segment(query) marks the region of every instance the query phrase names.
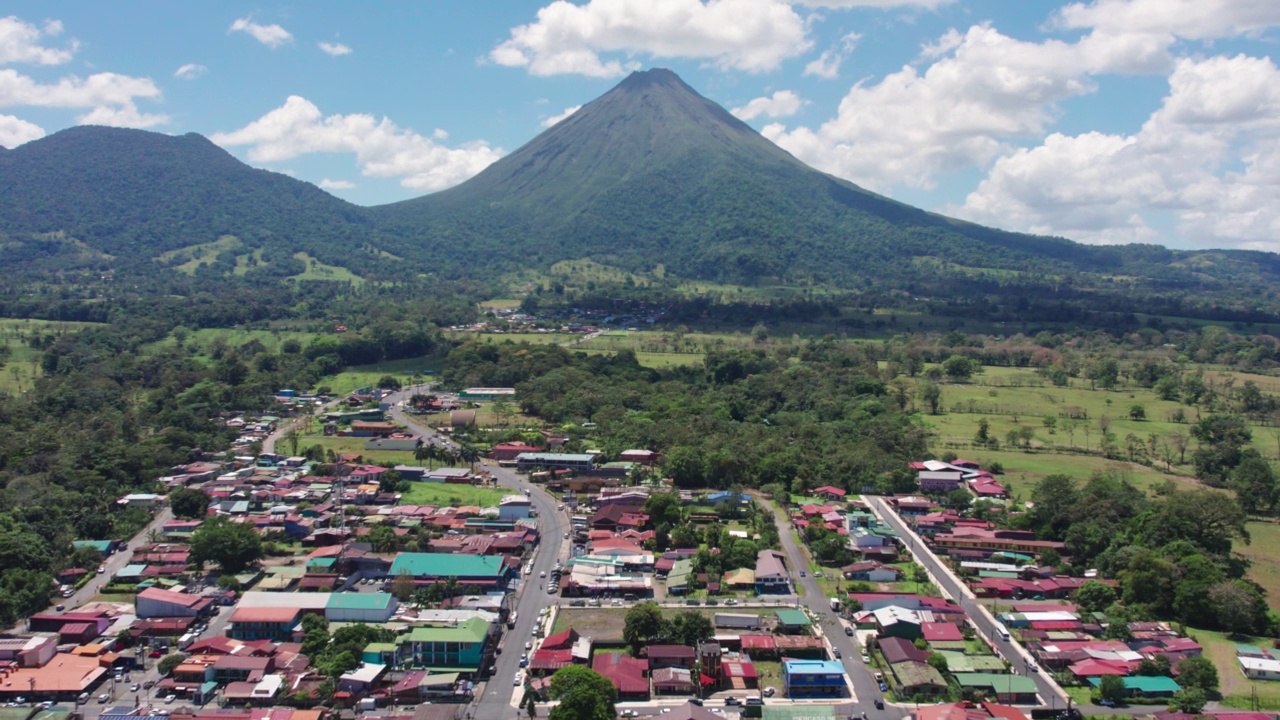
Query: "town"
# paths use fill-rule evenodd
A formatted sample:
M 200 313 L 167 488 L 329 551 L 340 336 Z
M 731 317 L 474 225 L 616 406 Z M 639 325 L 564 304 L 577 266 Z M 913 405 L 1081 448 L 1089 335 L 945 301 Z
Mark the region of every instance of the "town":
M 152 523 L 131 540 L 77 542 L 99 564 L 60 573 L 60 605 L 33 616 L 0 643 L 6 718 L 48 720 L 70 716 L 120 720 L 151 715 L 204 720 L 319 720 L 326 712 L 422 720 L 531 716 L 553 702 L 553 677 L 565 668 L 588 667 L 613 684 L 621 716 L 718 717 L 804 717 L 1024 718 L 1069 717 L 1122 703 L 1173 720 L 1163 707 L 1216 686 L 1216 672 L 1198 643 L 1165 622 L 1110 623 L 1100 611 L 1114 598 L 1114 580 L 1053 571 L 1066 547 L 1026 531 L 999 529 L 973 509 L 1010 502 L 995 474 L 961 458 L 910 463 L 916 492 L 889 496 L 853 495 L 834 484 L 813 489 L 808 497 L 768 497 L 756 491 L 677 489 L 655 471 L 660 454 L 639 448 L 617 454 L 556 452 L 567 437 L 543 430 L 543 443 L 498 442 L 462 467 L 376 463 L 371 459 L 388 451 L 464 459 L 457 437 L 474 430 L 477 404 L 510 400 L 511 388 L 471 388 L 454 396 L 429 394 L 421 387 L 396 392 L 365 388 L 339 399 L 280 392 L 281 416 L 227 419 L 240 437 L 228 451 L 212 452 L 157 479 L 168 494 L 130 494 L 116 503 L 153 512 Z M 314 421 L 330 436 L 360 439 L 367 451 L 318 460 L 274 452 L 300 424 Z M 1239 669 L 1251 678 L 1280 679 L 1279 656 L 1257 647 L 1240 649 Z M 433 428 L 420 419 L 429 412 L 449 421 Z M 439 502 L 407 503 L 420 490 Z

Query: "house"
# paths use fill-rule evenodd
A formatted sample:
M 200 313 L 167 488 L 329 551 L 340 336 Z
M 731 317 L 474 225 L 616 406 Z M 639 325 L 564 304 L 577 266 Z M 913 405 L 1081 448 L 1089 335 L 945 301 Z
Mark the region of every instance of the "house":
M 401 432 L 401 428 L 394 423 L 385 421 L 372 421 L 356 420 L 351 422 L 349 434 L 356 437 L 388 437 L 394 434 Z
M 472 478 L 472 474 L 468 469 L 462 468 L 440 468 L 428 471 L 422 476 L 423 481 L 441 483 L 469 484 Z
M 499 513 L 499 519 L 508 520 L 525 519 L 531 516 L 532 502 L 529 497 L 522 495 L 508 495 L 501 500 L 498 507 Z
M 135 597 L 136 616 L 141 619 L 176 617 L 195 617 L 208 613 L 213 605 L 213 599 L 194 595 L 174 592 L 153 587 L 144 590 Z
M 775 610 L 775 614 L 778 630 L 783 633 L 794 634 L 807 633 L 812 625 L 812 621 L 804 611 L 796 608 L 785 608 Z
M 646 648 L 646 656 L 651 671 L 663 668 L 693 668 L 695 657 L 695 648 L 684 645 L 651 645 Z
M 650 450 L 642 449 L 629 449 L 620 453 L 619 460 L 625 462 L 630 462 L 646 466 L 651 466 L 655 464 L 660 456 L 659 453 Z
M 147 493 L 135 493 L 126 495 L 117 500 L 117 504 L 123 507 L 151 509 L 160 507 L 166 504 L 167 500 L 166 496 L 162 495 Z
M 980 703 L 966 702 L 960 702 L 919 707 L 914 714 L 916 720 L 1028 720 L 1027 716 L 1018 708 L 1011 706 L 984 702 Z
M 500 462 L 510 462 L 515 461 L 518 456 L 523 453 L 538 453 L 540 449 L 522 442 L 506 442 L 495 445 L 488 454 L 489 457 Z
M 847 685 L 842 664 L 837 661 L 785 659 L 782 663 L 784 694 L 789 698 L 830 697 L 843 697 L 847 695 Z
M 829 485 L 817 488 L 812 491 L 813 495 L 817 496 L 829 501 L 843 502 L 847 494 L 845 490 L 837 487 Z
M 595 456 L 590 454 L 550 453 L 534 452 L 532 453 L 521 453 L 515 458 L 518 471 L 525 472 L 535 469 L 566 469 L 581 472 L 591 472 L 594 468 Z
M 754 573 L 755 589 L 757 594 L 789 594 L 791 590 L 790 576 L 786 567 L 785 556 L 780 552 L 766 549 L 758 552 L 757 562 Z
M 1181 690 L 1181 686 L 1170 677 L 1160 676 L 1127 676 L 1123 678 L 1126 695 L 1147 698 L 1165 698 L 1170 697 Z M 1101 678 L 1090 678 L 1089 682 L 1095 689 L 1101 685 Z
M 291 639 L 294 629 L 298 626 L 302 610 L 296 607 L 239 607 L 233 612 L 227 632 L 229 637 L 240 640 L 268 640 L 280 642 Z
M 878 639 L 878 646 L 887 663 L 891 665 L 904 662 L 917 662 L 926 663 L 931 653 L 916 648 L 913 642 L 897 637 L 886 637 Z
M 406 573 L 414 579 L 416 584 L 428 584 L 455 577 L 460 585 L 473 585 L 489 589 L 504 589 L 511 572 L 501 557 L 476 555 L 459 555 L 439 553 L 399 553 L 392 564 L 389 575 L 394 578 Z
M 647 675 L 648 666 L 646 661 L 634 658 L 620 652 L 597 652 L 593 659 L 592 669 L 610 680 L 617 690 L 619 701 L 636 701 L 649 699 L 650 687 Z
M 852 580 L 872 582 L 893 582 L 898 580 L 898 570 L 890 566 L 886 566 L 879 562 L 874 560 L 859 562 L 840 568 L 846 580 Z
M 1039 704 L 1036 683 L 1027 676 L 998 673 L 954 673 L 952 675 L 963 691 L 978 692 L 997 699 L 1000 703 L 1019 705 Z
M 686 695 L 693 694 L 696 688 L 693 682 L 692 673 L 689 668 L 667 667 L 651 671 L 652 690 L 657 694 L 669 695 L 674 694 Z
M 943 495 L 961 488 L 963 483 L 963 473 L 959 471 L 946 470 L 940 471 L 923 470 L 918 473 L 919 490 L 923 493 L 933 495 Z
M 926 622 L 921 625 L 922 635 L 925 641 L 931 644 L 937 642 L 963 642 L 964 638 L 963 632 L 956 624 L 948 622 Z
M 649 516 L 643 513 L 639 506 L 609 504 L 603 507 L 592 516 L 590 524 L 593 529 L 617 532 L 624 529 L 641 529 L 648 524 Z
M 1255 680 L 1280 680 L 1280 660 L 1268 658 L 1237 656 L 1237 660 L 1245 676 Z
M 903 696 L 917 696 L 930 697 L 945 692 L 947 688 L 947 683 L 938 670 L 925 662 L 917 661 L 906 661 L 890 665 L 890 670 L 895 682 Z
M 384 664 L 362 663 L 359 667 L 340 676 L 337 686 L 338 691 L 350 693 L 354 695 L 364 695 L 372 691 L 387 669 Z
M 924 622 L 919 611 L 895 605 L 890 605 L 873 611 L 876 625 L 879 635 L 883 638 L 894 637 L 912 640 L 923 637 L 923 632 L 921 627 Z

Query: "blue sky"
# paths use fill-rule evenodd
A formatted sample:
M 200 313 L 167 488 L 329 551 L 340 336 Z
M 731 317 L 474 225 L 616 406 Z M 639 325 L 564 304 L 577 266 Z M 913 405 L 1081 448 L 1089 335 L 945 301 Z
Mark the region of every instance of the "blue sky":
M 1180 247 L 1280 248 L 1280 73 L 1271 57 L 1280 33 L 1280 3 L 1273 0 L 1078 0 L 1071 2 L 984 0 L 584 0 L 550 2 L 310 3 L 11 2 L 0 17 L 0 144 L 11 147 L 77 124 L 113 124 L 173 134 L 200 132 L 252 165 L 294 175 L 364 206 L 396 201 L 456 185 L 529 140 L 564 113 L 604 93 L 634 68 L 667 67 L 805 162 L 897 199 L 981 223 L 1093 242 L 1153 242 Z

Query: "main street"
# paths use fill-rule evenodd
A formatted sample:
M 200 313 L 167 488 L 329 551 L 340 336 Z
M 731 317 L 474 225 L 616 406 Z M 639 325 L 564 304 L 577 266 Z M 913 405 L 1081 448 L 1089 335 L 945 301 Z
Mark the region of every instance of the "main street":
M 514 628 L 507 630 L 500 645 L 502 652 L 495 660 L 496 670 L 481 687 L 471 713 L 476 720 L 496 720 L 515 717 L 520 711 L 511 705 L 523 698 L 523 688 L 513 684 L 515 676 L 524 672 L 518 667 L 526 642 L 536 643 L 533 632 L 538 623 L 539 610 L 558 603 L 560 596 L 547 593 L 544 573 L 549 575 L 557 560 L 567 560 L 570 548 L 563 538 L 571 526 L 566 512 L 557 510 L 557 501 L 542 488 L 527 482 L 517 473 L 488 462 L 486 467 L 499 485 L 520 493 L 528 492 L 538 516 L 539 544 L 533 562 L 533 573 L 525 574 L 522 567 L 517 603 L 513 607 L 517 621 Z M 406 413 L 400 403 L 418 389 L 401 391 L 387 399 L 392 405 L 391 416 L 397 422 L 423 434 L 424 442 L 435 442 L 448 447 L 453 447 L 452 441 L 441 437 L 417 418 Z
M 864 496 L 863 498 L 882 520 L 892 528 L 905 543 L 917 562 L 924 567 L 937 586 L 962 607 L 970 621 L 1001 655 L 1012 664 L 1012 672 L 1030 677 L 1035 683 L 1042 702 L 1053 708 L 1066 708 L 1069 701 L 1055 683 L 1041 670 L 1032 671 L 1033 661 L 1020 644 L 1000 638 L 993 616 L 979 602 L 966 592 L 966 588 L 906 524 L 882 497 Z
M 883 710 L 874 708 L 874 700 L 883 696 L 873 675 L 874 670 L 860 659 L 860 648 L 853 637 L 846 636 L 837 612 L 831 609 L 828 598 L 822 591 L 812 574 L 807 572 L 809 567 L 804 550 L 799 547 L 791 527 L 784 514 L 778 513 L 771 502 L 757 498 L 763 508 L 774 516 L 782 546 L 795 581 L 803 591 L 799 600 L 819 622 L 831 646 L 840 651 L 846 672 L 853 686 L 856 714 L 866 713 L 869 720 L 897 720 L 909 714 L 907 707 L 886 704 Z M 805 571 L 805 577 L 798 577 L 800 571 Z

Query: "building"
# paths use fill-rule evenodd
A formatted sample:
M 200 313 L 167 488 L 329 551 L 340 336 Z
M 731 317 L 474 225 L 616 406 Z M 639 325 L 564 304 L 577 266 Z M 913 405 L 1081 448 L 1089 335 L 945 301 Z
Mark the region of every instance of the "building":
M 331 622 L 360 622 L 374 624 L 386 623 L 393 616 L 398 608 L 398 601 L 395 596 L 389 593 L 366 593 L 346 592 L 330 594 L 325 610 L 325 618 Z
M 873 582 L 895 582 L 898 578 L 898 570 L 891 566 L 886 566 L 877 560 L 856 562 L 840 569 L 846 580 Z
M 663 668 L 691 668 L 694 664 L 696 653 L 694 648 L 686 645 L 651 645 L 646 647 L 646 657 L 651 671 Z
M 785 557 L 782 553 L 772 550 L 761 550 L 758 554 L 754 575 L 756 594 L 789 594 L 791 590 L 790 576 L 785 564 Z
M 933 495 L 947 494 L 964 486 L 962 472 L 949 470 L 935 471 L 923 470 L 918 473 L 919 488 L 922 493 Z
M 620 652 L 596 652 L 592 662 L 592 669 L 610 680 L 617 688 L 619 701 L 637 701 L 650 699 L 650 687 L 647 675 L 648 666 L 646 661 L 634 658 Z
M 1023 705 L 1039 704 L 1035 682 L 1029 676 L 995 673 L 952 673 L 953 677 L 963 690 L 976 691 L 997 698 L 998 702 L 1006 704 Z
M 843 502 L 846 497 L 847 493 L 844 489 L 828 485 L 816 489 L 812 491 L 813 495 L 817 496 L 829 501 Z
M 961 702 L 920 707 L 914 714 L 916 720 L 1028 720 L 1027 716 L 1019 709 L 1011 706 L 985 702 L 981 703 Z
M 782 662 L 782 676 L 785 697 L 792 698 L 829 697 L 842 697 L 847 695 L 847 685 L 842 664 L 836 661 L 787 659 Z
M 291 639 L 295 628 L 299 625 L 302 609 L 295 607 L 245 607 L 241 606 L 233 612 L 227 632 L 229 637 L 240 640 L 269 640 L 277 642 L 287 641 Z M 298 595 L 290 592 L 289 596 Z
M 685 695 L 693 694 L 696 689 L 694 684 L 691 670 L 686 668 L 672 667 L 667 667 L 651 671 L 651 678 L 654 694 L 670 695 L 674 694 Z
M 1181 686 L 1170 677 L 1160 676 L 1127 676 L 1122 678 L 1125 686 L 1126 695 L 1147 698 L 1163 698 L 1170 697 L 1181 690 Z M 1100 686 L 1101 678 L 1090 678 L 1089 683 L 1095 688 Z
M 94 687 L 106 677 L 110 667 L 103 666 L 98 656 L 58 653 L 47 663 L 39 667 L 21 667 L 8 671 L 0 685 L 0 697 L 10 701 L 19 696 L 30 698 L 51 698 L 57 700 L 73 701 L 82 693 Z
M 179 593 L 152 587 L 144 590 L 136 595 L 136 616 L 141 619 L 176 617 L 196 617 L 208 613 L 213 605 L 213 599 L 184 593 Z
M 658 452 L 644 449 L 629 449 L 620 453 L 619 460 L 625 462 L 630 462 L 646 466 L 651 466 L 655 464 L 660 456 Z
M 812 625 L 812 621 L 804 611 L 796 608 L 775 609 L 775 615 L 779 631 L 788 634 L 798 634 L 807 633 Z
M 401 553 L 396 556 L 389 573 L 392 578 L 405 574 L 410 576 L 419 584 L 428 584 L 453 578 L 461 585 L 474 585 L 487 589 L 505 589 L 510 572 L 500 556 L 460 555 L 437 553 Z
M 500 462 L 510 462 L 515 461 L 518 456 L 523 453 L 536 453 L 541 452 L 539 448 L 520 442 L 506 442 L 495 445 L 488 454 L 489 457 Z
M 595 455 L 586 454 L 552 453 L 533 452 L 535 453 L 522 453 L 516 456 L 517 469 L 522 472 L 538 469 L 566 469 L 581 472 L 591 472 L 594 468 Z
M 503 498 L 498 506 L 499 512 L 499 519 L 513 520 L 516 519 L 525 519 L 530 517 L 532 507 L 532 503 L 530 498 L 524 495 L 510 495 Z
M 1280 660 L 1268 658 L 1245 656 L 1241 655 L 1236 657 L 1246 677 L 1256 680 L 1280 680 Z
M 426 668 L 434 670 L 454 671 L 475 675 L 491 663 L 496 645 L 497 625 L 477 616 L 459 623 L 437 626 L 417 627 L 397 640 L 396 661 L 400 668 Z
M 397 433 L 401 432 L 401 428 L 394 423 L 385 421 L 369 421 L 357 420 L 352 422 L 351 421 L 349 434 L 358 437 L 388 437 Z
M 461 468 L 440 468 L 427 471 L 421 479 L 427 482 L 469 484 L 472 479 L 472 474 L 469 469 Z

